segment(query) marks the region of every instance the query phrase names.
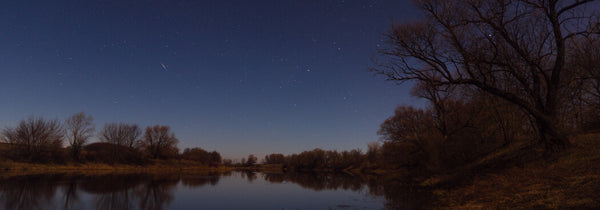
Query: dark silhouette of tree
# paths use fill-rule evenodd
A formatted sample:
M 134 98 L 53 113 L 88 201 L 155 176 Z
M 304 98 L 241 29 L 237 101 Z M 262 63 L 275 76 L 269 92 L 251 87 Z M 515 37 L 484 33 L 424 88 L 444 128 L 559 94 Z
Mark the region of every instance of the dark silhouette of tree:
M 317 148 L 310 151 L 304 151 L 299 154 L 294 154 L 286 156 L 282 162 L 282 168 L 287 171 L 299 171 L 303 172 L 326 171 L 342 171 L 346 169 L 358 168 L 362 166 L 366 159 L 366 155 L 362 154 L 360 150 L 356 149 L 340 152 L 329 150 L 327 151 Z M 278 153 L 273 155 L 277 157 Z M 268 161 L 272 161 L 270 157 Z
M 527 118 L 518 116 L 519 110 L 512 105 L 488 96 L 488 95 L 476 95 L 469 98 L 457 99 L 450 97 L 444 97 L 424 109 L 418 109 L 408 106 L 399 106 L 396 110 L 394 115 L 385 120 L 382 124 L 378 134 L 382 136 L 384 143 L 381 149 L 369 149 L 367 156 L 370 161 L 376 160 L 379 166 L 386 168 L 393 168 L 418 169 L 420 174 L 425 176 L 430 173 L 437 173 L 462 167 L 471 163 L 506 146 L 511 142 L 517 140 L 521 142 L 525 139 L 531 139 L 532 129 L 527 124 Z
M 177 147 L 178 139 L 176 138 L 174 133 L 170 131 L 170 127 L 168 126 L 154 125 L 156 126 L 148 126 L 144 134 L 144 139 L 142 142 L 142 148 L 153 158 L 168 157 L 173 154 L 177 154 Z
M 570 75 L 570 83 L 568 84 L 570 88 L 568 92 L 572 96 L 564 99 L 572 102 L 570 109 L 564 110 L 568 114 L 575 114 L 574 119 L 566 119 L 574 122 L 580 130 L 589 131 L 600 131 L 600 50 L 600 37 L 586 37 L 578 39 L 572 43 L 574 50 L 569 58 L 567 62 L 569 66 L 577 70 Z
M 246 158 L 242 158 L 240 162 L 240 165 L 246 165 Z
M 562 104 L 560 98 L 566 82 L 563 76 L 573 69 L 565 65 L 568 53 L 573 50 L 569 43 L 577 36 L 597 36 L 599 29 L 598 24 L 593 22 L 592 9 L 584 9 L 591 0 L 572 0 L 568 1 L 548 0 L 524 0 L 506 1 L 502 0 L 480 1 L 456 1 L 425 0 L 417 2 L 426 15 L 425 21 L 396 24 L 387 36 L 387 48 L 381 50 L 381 67 L 373 70 L 395 81 L 419 80 L 434 86 L 466 86 L 473 87 L 505 100 L 520 107 L 534 120 L 538 131 L 540 143 L 548 151 L 557 151 L 569 145 L 565 132 L 562 130 L 558 115 Z
M 144 165 L 150 162 L 149 160 L 141 151 L 120 145 L 103 142 L 95 142 L 84 146 L 85 154 L 84 161 L 90 162 L 94 162 L 111 164 L 118 163 L 136 165 Z
M 119 128 L 119 124 L 117 123 L 109 123 L 105 124 L 102 130 L 99 134 L 100 135 L 99 137 L 102 142 L 104 142 L 119 145 L 124 145 L 124 141 L 123 136 L 120 129 Z
M 15 145 L 22 154 L 19 154 L 26 157 L 19 157 L 22 158 L 29 158 L 35 161 L 39 161 L 43 160 L 46 161 L 47 156 L 53 152 L 55 152 L 62 147 L 63 135 L 63 130 L 58 120 L 51 120 L 47 121 L 40 117 L 31 117 L 26 120 L 22 120 L 16 128 L 7 128 L 3 130 L 2 135 L 5 142 Z
M 208 165 L 215 166 L 221 164 L 221 155 L 217 152 L 216 151 L 208 152 L 200 148 L 196 147 L 197 148 L 186 148 L 182 154 L 181 157 L 184 159 L 188 160 L 192 160 Z
M 232 166 L 233 164 L 233 160 L 231 159 L 223 159 L 223 164 L 226 166 Z
M 258 162 L 258 161 L 257 157 L 252 154 L 250 154 L 246 160 L 245 165 L 248 166 L 252 166 Z
M 108 143 L 112 145 L 112 152 L 111 156 L 113 160 L 120 159 L 123 155 L 124 149 L 130 150 L 132 151 L 124 151 L 128 153 L 134 152 L 138 152 L 135 148 L 136 144 L 140 141 L 139 139 L 141 135 L 141 129 L 136 124 L 116 123 L 106 123 L 103 128 L 99 135 L 102 142 Z
M 134 124 L 120 124 L 120 129 L 122 130 L 124 142 L 125 146 L 126 146 L 132 149 L 134 148 L 136 144 L 140 139 L 142 131 L 141 130 L 138 125 Z
M 80 112 L 73 115 L 65 120 L 65 126 L 67 134 L 66 137 L 69 143 L 72 156 L 75 160 L 79 160 L 79 156 L 81 152 L 82 147 L 91 136 L 93 135 L 95 128 L 94 129 L 93 119 L 91 115 L 87 115 L 83 112 Z
M 371 142 L 367 144 L 368 148 L 366 155 L 367 156 L 367 160 L 369 163 L 376 164 L 380 155 L 381 151 L 381 145 L 378 143 L 380 142 Z
M 285 160 L 285 156 L 282 154 L 272 154 L 265 156 L 265 160 L 264 158 L 265 164 L 283 164 Z
M 222 156 L 217 151 L 213 151 L 209 153 L 210 157 L 210 165 L 215 166 L 220 165 L 222 161 Z
M 141 130 L 138 125 L 134 124 L 118 123 L 107 123 L 104 127 L 100 134 L 101 141 L 131 148 L 133 149 L 135 145 L 139 140 L 141 136 Z
M 417 109 L 410 106 L 398 106 L 395 111 L 395 115 L 385 120 L 381 125 L 378 134 L 382 136 L 384 140 L 405 142 L 420 143 L 424 141 L 423 139 L 430 134 L 426 131 L 430 130 L 433 123 L 432 114 L 429 112 L 422 109 Z

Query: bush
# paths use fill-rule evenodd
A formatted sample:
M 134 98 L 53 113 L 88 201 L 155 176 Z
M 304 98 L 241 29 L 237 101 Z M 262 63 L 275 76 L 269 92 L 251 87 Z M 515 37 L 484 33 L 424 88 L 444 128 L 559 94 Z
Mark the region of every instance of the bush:
M 184 151 L 181 156 L 181 158 L 187 160 L 191 160 L 199 162 L 203 164 L 213 166 L 217 166 L 221 164 L 222 159 L 221 155 L 217 152 L 216 151 L 208 152 L 200 148 L 196 147 L 197 148 L 190 148 L 192 149 L 186 148 Z
M 86 161 L 101 163 L 113 164 L 117 163 L 126 164 L 132 164 L 141 165 L 149 163 L 150 161 L 148 158 L 144 157 L 143 153 L 135 149 L 120 145 L 101 142 L 100 142 L 87 145 L 84 147 L 83 158 Z

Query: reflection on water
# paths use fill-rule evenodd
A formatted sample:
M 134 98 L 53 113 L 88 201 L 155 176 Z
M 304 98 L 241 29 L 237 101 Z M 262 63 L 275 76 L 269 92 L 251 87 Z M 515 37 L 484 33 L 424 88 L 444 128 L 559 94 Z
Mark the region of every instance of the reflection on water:
M 362 196 L 366 200 L 373 198 L 385 198 L 383 203 L 379 202 L 379 206 L 391 209 L 400 208 L 405 209 L 422 208 L 431 203 L 432 196 L 428 191 L 403 181 L 389 178 L 372 176 L 360 176 L 345 174 L 326 174 L 308 173 L 268 174 L 252 172 L 231 172 L 225 173 L 190 174 L 126 174 L 92 175 L 64 174 L 13 176 L 3 176 L 0 180 L 0 209 L 156 209 L 209 207 L 206 201 L 202 203 L 198 200 L 208 196 L 197 191 L 188 191 L 201 189 L 205 186 L 210 186 L 216 197 L 210 197 L 217 200 L 229 200 L 236 199 L 229 196 L 246 189 L 241 188 L 254 188 L 267 187 L 271 190 L 281 190 L 280 194 L 289 194 L 289 190 L 272 187 L 279 185 L 301 186 L 299 194 L 308 194 L 329 191 L 345 196 L 342 192 L 351 192 Z M 295 197 L 287 201 L 289 207 L 296 207 L 295 201 L 299 206 L 312 202 L 308 200 L 297 200 L 297 193 Z M 246 208 L 282 208 L 278 206 L 265 206 L 268 200 L 255 202 L 261 202 L 260 206 L 240 206 Z M 175 202 L 179 197 L 194 196 L 199 197 L 189 202 L 185 202 L 181 199 L 180 203 Z M 333 207 L 342 208 L 349 207 L 343 203 Z M 227 183 L 220 184 L 221 179 L 226 179 Z M 312 206 L 320 209 L 329 207 Z M 216 207 L 223 204 L 216 204 L 211 207 Z M 258 191 L 253 193 L 262 193 Z M 365 206 L 369 208 L 374 206 Z
M 431 204 L 433 197 L 431 193 L 424 188 L 402 179 L 379 176 L 361 176 L 346 174 L 300 173 L 295 173 L 291 174 L 264 174 L 265 180 L 274 183 L 290 182 L 298 184 L 304 188 L 316 191 L 327 190 L 336 190 L 341 189 L 346 190 L 366 192 L 370 195 L 377 196 L 383 196 L 386 200 L 385 207 L 389 209 L 417 209 L 424 208 Z

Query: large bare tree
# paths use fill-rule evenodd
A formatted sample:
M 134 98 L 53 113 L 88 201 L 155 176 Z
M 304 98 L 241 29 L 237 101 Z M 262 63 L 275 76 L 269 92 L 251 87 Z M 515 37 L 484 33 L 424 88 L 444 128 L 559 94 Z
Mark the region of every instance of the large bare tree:
M 512 103 L 524 110 L 535 122 L 539 135 L 540 143 L 549 151 L 556 151 L 568 146 L 569 142 L 559 122 L 560 94 L 566 85 L 563 76 L 573 69 L 565 65 L 568 53 L 573 50 L 569 44 L 574 38 L 582 36 L 597 36 L 600 27 L 595 16 L 598 4 L 592 0 L 472 0 L 456 1 L 434 0 L 421 0 L 417 3 L 426 16 L 424 20 L 396 24 L 388 35 L 388 44 L 381 51 L 378 62 L 381 66 L 373 70 L 395 81 L 418 80 L 436 86 L 471 86 Z
M 144 138 L 142 142 L 142 146 L 149 155 L 153 158 L 157 158 L 167 156 L 174 151 L 176 154 L 178 140 L 168 126 L 154 125 L 156 126 L 148 126 L 145 131 Z
M 71 152 L 74 159 L 78 161 L 83 144 L 94 134 L 95 128 L 93 122 L 93 118 L 91 115 L 87 115 L 83 112 L 79 112 L 71 116 L 65 120 L 65 128 L 67 132 L 66 137 L 71 147 Z

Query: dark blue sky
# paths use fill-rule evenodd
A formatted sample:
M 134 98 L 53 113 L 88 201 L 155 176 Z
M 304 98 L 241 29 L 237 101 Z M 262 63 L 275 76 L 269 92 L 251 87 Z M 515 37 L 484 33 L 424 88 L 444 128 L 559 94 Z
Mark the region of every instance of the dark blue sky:
M 344 150 L 365 147 L 368 142 L 379 140 L 376 132 L 380 123 L 392 114 L 395 107 L 401 104 L 420 105 L 417 99 L 409 96 L 410 85 L 397 86 L 367 71 L 380 40 L 393 21 L 417 19 L 413 1 L 382 0 L 360 1 L 123 1 L 6 1 L 0 9 L 0 127 L 13 126 L 21 120 L 33 115 L 61 119 L 81 110 L 94 116 L 97 130 L 108 122 L 130 122 L 145 126 L 157 124 L 170 125 L 180 140 L 179 148 L 196 147 L 219 151 L 226 157 L 237 158 L 251 154 L 263 155 L 270 152 L 295 153 L 316 148 Z

